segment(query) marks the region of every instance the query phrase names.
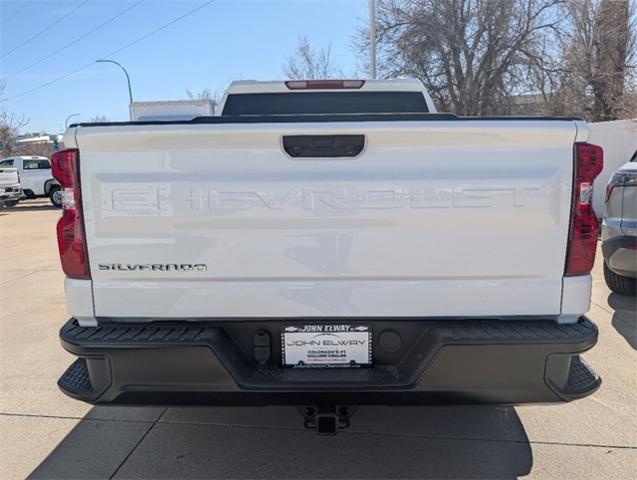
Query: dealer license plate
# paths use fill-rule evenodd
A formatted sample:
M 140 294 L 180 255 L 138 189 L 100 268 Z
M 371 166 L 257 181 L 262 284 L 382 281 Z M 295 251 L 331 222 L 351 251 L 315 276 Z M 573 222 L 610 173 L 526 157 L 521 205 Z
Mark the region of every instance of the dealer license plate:
M 353 324 L 311 324 L 307 325 L 290 325 L 282 327 L 282 343 L 283 365 L 294 367 L 352 367 L 371 366 L 372 357 L 371 330 L 370 325 Z

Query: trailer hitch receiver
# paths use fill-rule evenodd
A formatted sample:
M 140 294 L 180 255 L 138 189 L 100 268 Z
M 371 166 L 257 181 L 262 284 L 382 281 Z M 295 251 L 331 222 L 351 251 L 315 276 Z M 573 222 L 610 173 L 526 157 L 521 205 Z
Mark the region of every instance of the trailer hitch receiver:
M 337 434 L 339 430 L 345 429 L 350 426 L 350 418 L 353 413 L 353 408 L 345 406 L 315 406 L 305 407 L 302 413 L 304 417 L 304 427 L 315 430 L 318 435 L 333 435 Z

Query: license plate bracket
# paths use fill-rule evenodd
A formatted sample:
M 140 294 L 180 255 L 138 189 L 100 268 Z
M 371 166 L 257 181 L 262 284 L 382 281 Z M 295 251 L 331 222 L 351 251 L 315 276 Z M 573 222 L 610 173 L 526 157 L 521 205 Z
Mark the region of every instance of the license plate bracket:
M 299 368 L 351 368 L 370 367 L 372 363 L 372 333 L 371 326 L 366 324 L 295 324 L 293 325 L 283 325 L 281 331 L 282 353 L 282 363 L 284 367 Z

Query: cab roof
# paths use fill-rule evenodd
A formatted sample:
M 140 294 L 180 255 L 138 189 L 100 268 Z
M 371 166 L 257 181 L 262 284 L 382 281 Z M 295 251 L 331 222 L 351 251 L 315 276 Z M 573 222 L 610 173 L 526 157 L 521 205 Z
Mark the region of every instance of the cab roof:
M 424 92 L 424 86 L 419 80 L 410 78 L 403 78 L 399 79 L 369 80 L 342 80 L 354 82 L 358 81 L 363 82 L 361 88 L 322 88 L 318 87 L 306 88 L 290 88 L 291 84 L 306 81 L 304 80 L 291 80 L 263 81 L 247 80 L 233 81 L 227 89 L 226 94 L 277 93 L 291 92 L 300 93 L 310 91 L 365 91 L 369 92 L 376 91 L 380 91 L 384 92 L 391 91 L 412 92 L 410 91 Z M 307 80 L 307 82 L 314 82 L 314 80 Z M 334 80 L 326 80 L 329 82 L 334 82 Z

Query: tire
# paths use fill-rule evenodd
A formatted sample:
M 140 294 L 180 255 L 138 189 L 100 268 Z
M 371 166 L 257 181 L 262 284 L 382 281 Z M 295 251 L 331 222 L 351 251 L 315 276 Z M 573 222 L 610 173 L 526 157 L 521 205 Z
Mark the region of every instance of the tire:
M 637 292 L 637 279 L 619 275 L 614 272 L 604 263 L 604 278 L 606 283 L 610 290 L 620 295 L 636 296 Z
M 50 188 L 49 193 L 49 198 L 53 206 L 57 208 L 61 208 L 62 206 L 62 193 L 60 187 L 61 186 L 55 185 Z

